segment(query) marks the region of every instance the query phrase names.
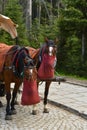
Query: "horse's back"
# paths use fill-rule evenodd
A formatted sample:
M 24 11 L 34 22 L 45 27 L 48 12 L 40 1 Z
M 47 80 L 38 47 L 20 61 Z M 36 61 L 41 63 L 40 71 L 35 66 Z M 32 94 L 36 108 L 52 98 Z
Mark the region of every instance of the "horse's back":
M 4 64 L 6 57 L 7 52 L 12 48 L 12 45 L 8 45 L 4 43 L 0 43 L 0 72 L 2 72 Z
M 3 54 L 4 56 L 13 45 L 8 45 L 4 43 L 0 43 L 0 55 L 2 55 Z

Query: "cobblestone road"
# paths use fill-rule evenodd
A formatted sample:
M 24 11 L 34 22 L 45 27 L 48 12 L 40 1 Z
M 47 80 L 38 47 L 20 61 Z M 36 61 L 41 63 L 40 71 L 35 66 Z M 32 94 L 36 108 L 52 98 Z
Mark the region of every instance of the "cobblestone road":
M 0 130 L 87 130 L 87 120 L 84 119 L 71 113 L 59 108 L 52 105 L 48 104 L 48 106 L 50 110 L 51 111 L 47 114 L 43 114 L 43 106 L 42 101 L 40 102 L 38 107 L 39 111 L 38 115 L 33 115 L 31 114 L 32 106 L 24 106 L 20 105 L 20 104 L 16 106 L 17 110 L 17 115 L 13 115 L 13 117 L 12 121 L 7 121 L 3 118 L 5 118 L 5 106 L 6 102 L 5 98 L 2 98 L 3 104 L 4 102 L 4 107 L 2 108 L 0 108 Z M 21 94 L 19 97 L 19 102 L 20 100 Z

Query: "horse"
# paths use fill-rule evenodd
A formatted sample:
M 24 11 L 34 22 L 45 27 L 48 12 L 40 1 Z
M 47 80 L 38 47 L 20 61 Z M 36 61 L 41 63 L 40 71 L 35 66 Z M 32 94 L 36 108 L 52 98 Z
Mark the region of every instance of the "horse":
M 44 98 L 43 105 L 44 103 L 44 108 L 43 112 L 45 113 L 49 113 L 49 111 L 47 107 L 47 101 L 49 90 L 51 83 L 51 81 L 48 81 L 46 80 L 45 79 L 53 78 L 54 77 L 54 73 L 57 60 L 56 56 L 57 50 L 57 45 L 58 41 L 57 37 L 55 40 L 50 40 L 47 38 L 46 37 L 45 42 L 42 46 L 41 48 L 35 49 L 31 47 L 27 47 L 29 51 L 31 56 L 34 60 L 37 70 L 38 74 L 38 78 L 37 83 L 38 85 L 37 86 L 39 87 L 39 82 L 43 80 L 43 79 L 45 80 L 45 89 L 44 94 Z M 34 108 L 32 112 L 32 114 L 36 115 L 37 114 L 37 110 L 36 105 L 33 106 Z M 43 60 L 44 58 L 45 66 L 44 64 L 43 62 L 42 64 Z M 44 76 L 41 74 L 44 73 Z M 42 67 L 43 65 L 44 67 L 44 68 Z M 43 57 L 46 56 L 45 58 Z
M 1 72 L 0 73 L 0 84 L 1 82 L 5 84 L 5 88 L 6 100 L 7 101 L 6 106 L 6 112 L 5 119 L 7 120 L 11 120 L 12 118 L 11 114 L 15 114 L 17 113 L 15 107 L 15 100 L 17 93 L 18 90 L 23 81 L 24 77 L 28 79 L 29 78 L 35 78 L 37 74 L 36 72 L 36 68 L 34 64 L 33 60 L 30 56 L 28 51 L 25 47 L 21 47 L 17 45 L 13 45 L 15 46 L 11 46 L 9 50 L 5 53 L 4 51 L 3 53 L 5 57 L 3 68 Z M 13 81 L 15 84 L 13 90 L 13 92 L 11 92 L 10 84 L 12 83 Z M 33 71 L 30 70 L 33 69 Z

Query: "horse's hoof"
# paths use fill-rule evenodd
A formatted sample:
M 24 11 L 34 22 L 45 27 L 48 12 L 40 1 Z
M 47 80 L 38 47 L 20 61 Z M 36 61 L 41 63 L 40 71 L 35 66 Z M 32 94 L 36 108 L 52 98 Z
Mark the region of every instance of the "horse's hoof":
M 38 111 L 36 110 L 32 110 L 32 115 L 37 115 L 38 113 Z
M 46 108 L 45 107 L 43 113 L 49 113 L 49 110 Z
M 4 106 L 3 105 L 1 101 L 0 102 L 0 108 Z
M 10 115 L 6 115 L 5 118 L 5 120 L 12 120 L 12 116 Z
M 14 108 L 14 110 L 11 110 L 11 114 L 13 115 L 17 114 L 17 112 Z

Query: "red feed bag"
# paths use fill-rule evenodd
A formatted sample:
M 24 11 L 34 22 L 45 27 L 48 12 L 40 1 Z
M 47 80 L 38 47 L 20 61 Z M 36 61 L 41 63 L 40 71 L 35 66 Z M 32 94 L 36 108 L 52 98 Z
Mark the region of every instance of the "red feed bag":
M 54 76 L 54 68 L 55 56 L 50 56 L 46 54 L 44 54 L 41 64 L 38 70 L 38 76 L 40 79 L 53 78 Z
M 24 105 L 32 105 L 40 102 L 40 98 L 38 92 L 36 79 L 35 81 L 29 81 L 25 79 L 24 78 L 23 85 L 23 90 L 21 100 L 21 104 Z

